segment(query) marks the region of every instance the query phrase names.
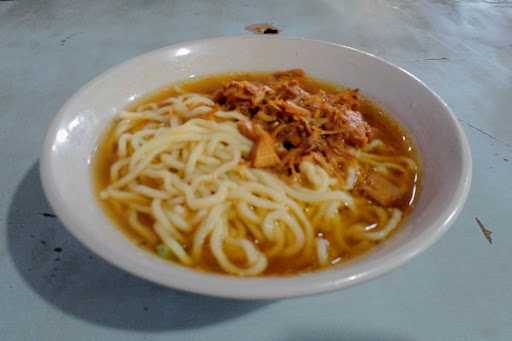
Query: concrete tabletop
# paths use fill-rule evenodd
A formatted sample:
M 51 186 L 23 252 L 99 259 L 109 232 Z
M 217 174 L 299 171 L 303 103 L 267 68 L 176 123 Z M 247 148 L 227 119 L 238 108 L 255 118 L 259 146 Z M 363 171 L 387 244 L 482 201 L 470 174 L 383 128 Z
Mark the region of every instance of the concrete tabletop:
M 59 0 L 35 1 L 4 1 L 0 4 L 0 340 L 218 340 L 353 341 L 470 340 L 512 340 L 512 46 L 512 1 L 400 1 L 396 0 L 358 1 L 226 1 L 146 1 L 132 0 L 99 1 Z M 67 98 L 86 82 L 113 65 L 147 51 L 181 41 L 217 36 L 246 34 L 246 25 L 270 21 L 282 31 L 278 34 L 333 41 L 369 51 L 401 66 L 418 76 L 443 97 L 458 116 L 470 140 L 474 164 L 473 185 L 464 211 L 450 231 L 435 245 L 408 264 L 381 278 L 349 289 L 319 296 L 270 302 L 243 302 L 197 296 L 164 288 L 132 276 L 111 266 L 88 251 L 71 236 L 53 215 L 43 194 L 38 173 L 38 159 L 43 138 L 50 120 Z M 475 216 L 492 232 L 493 245 L 486 240 L 476 222 Z

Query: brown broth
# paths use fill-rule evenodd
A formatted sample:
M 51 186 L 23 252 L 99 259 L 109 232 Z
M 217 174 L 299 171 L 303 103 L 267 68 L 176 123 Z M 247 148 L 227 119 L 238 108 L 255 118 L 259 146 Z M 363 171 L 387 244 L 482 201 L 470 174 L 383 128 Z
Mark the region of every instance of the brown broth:
M 151 252 L 155 251 L 156 244 L 149 244 L 139 237 L 129 225 L 126 215 L 121 212 L 109 201 L 101 200 L 98 193 L 109 184 L 110 165 L 115 161 L 115 141 L 112 133 L 114 121 L 100 140 L 93 162 L 93 184 L 97 199 L 106 214 L 125 235 L 140 246 Z M 360 111 L 371 126 L 377 128 L 377 137 L 394 148 L 394 154 L 408 157 L 414 160 L 418 166 L 421 166 L 415 147 L 410 137 L 395 119 L 381 108 L 363 95 Z M 222 74 L 190 79 L 176 84 L 172 84 L 147 95 L 127 106 L 126 110 L 133 110 L 142 105 L 155 102 L 159 102 L 169 97 L 178 95 L 177 86 L 185 92 L 193 92 L 208 95 L 228 80 L 235 80 L 266 81 L 271 77 L 271 73 L 252 72 L 250 73 L 236 73 Z M 311 263 L 311 259 L 300 256 L 285 258 L 273 257 L 263 275 L 289 275 L 322 269 L 316 265 Z M 414 175 L 414 183 L 411 183 L 409 192 L 397 206 L 404 214 L 401 225 L 413 207 L 418 193 L 421 171 Z M 301 85 L 308 91 L 313 92 L 320 90 L 332 93 L 347 89 L 332 83 L 305 77 Z M 381 241 L 366 245 L 362 245 L 347 252 L 337 252 L 330 264 L 342 263 L 361 255 L 374 248 Z M 216 262 L 206 243 L 203 252 L 203 261 L 194 267 L 198 270 L 220 273 L 224 273 Z M 334 238 L 331 232 L 324 232 L 319 234 L 335 245 Z M 148 224 L 152 222 L 151 218 L 147 216 L 146 220 Z M 253 240 L 258 244 L 261 241 Z M 395 233 L 397 228 L 391 234 Z

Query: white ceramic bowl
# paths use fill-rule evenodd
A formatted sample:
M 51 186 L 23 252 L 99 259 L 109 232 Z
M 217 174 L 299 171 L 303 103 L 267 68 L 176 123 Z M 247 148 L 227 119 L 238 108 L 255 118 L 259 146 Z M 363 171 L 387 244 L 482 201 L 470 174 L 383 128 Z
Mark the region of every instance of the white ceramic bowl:
M 414 76 L 396 66 L 367 53 L 343 46 L 319 41 L 260 36 L 211 39 L 178 44 L 153 51 L 128 61 L 105 72 L 80 89 L 63 107 L 50 125 L 43 148 L 41 162 L 41 176 L 45 192 L 55 212 L 73 235 L 94 252 L 115 265 L 133 274 L 170 287 L 198 293 L 226 297 L 250 299 L 280 298 L 324 292 L 361 283 L 396 268 L 428 247 L 446 231 L 460 212 L 469 190 L 471 178 L 471 156 L 466 138 L 454 115 L 440 97 Z M 372 252 L 344 266 L 333 267 L 323 271 L 288 277 L 239 278 L 198 272 L 172 264 L 138 248 L 116 229 L 100 209 L 92 192 L 90 163 L 99 137 L 118 110 L 143 95 L 170 83 L 199 75 L 236 71 L 267 71 L 300 67 L 314 77 L 360 89 L 388 111 L 403 124 L 413 137 L 419 149 L 424 171 L 421 195 L 411 216 L 395 235 Z

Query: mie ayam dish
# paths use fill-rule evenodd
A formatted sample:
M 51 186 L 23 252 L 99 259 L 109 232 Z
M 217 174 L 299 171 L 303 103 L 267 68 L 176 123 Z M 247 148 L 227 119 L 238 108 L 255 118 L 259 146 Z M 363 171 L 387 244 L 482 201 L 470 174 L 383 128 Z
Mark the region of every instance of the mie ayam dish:
M 368 251 L 391 236 L 414 205 L 419 173 L 418 160 L 411 140 L 396 122 L 357 90 L 341 88 L 307 77 L 301 69 L 279 72 L 216 75 L 167 87 L 119 113 L 99 145 L 94 165 L 95 186 L 102 206 L 120 229 L 141 246 L 163 258 L 200 270 L 241 276 L 286 275 L 310 271 L 345 262 Z

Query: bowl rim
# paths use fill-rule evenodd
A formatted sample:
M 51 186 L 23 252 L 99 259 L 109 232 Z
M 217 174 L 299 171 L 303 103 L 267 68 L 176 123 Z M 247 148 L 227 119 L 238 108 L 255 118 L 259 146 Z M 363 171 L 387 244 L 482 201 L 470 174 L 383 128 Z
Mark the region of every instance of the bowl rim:
M 109 68 L 85 84 L 66 101 L 51 121 L 44 140 L 40 161 L 40 175 L 44 191 L 52 208 L 68 231 L 90 250 L 111 264 L 134 275 L 168 287 L 200 294 L 239 299 L 271 299 L 310 295 L 344 288 L 376 278 L 397 268 L 428 248 L 440 238 L 451 226 L 461 212 L 469 192 L 472 178 L 472 159 L 469 143 L 462 127 L 452 110 L 440 96 L 416 76 L 402 68 L 378 56 L 349 46 L 322 40 L 290 37 L 241 35 L 237 36 L 210 38 L 181 42 L 163 47 L 141 54 Z M 159 54 L 166 50 L 177 49 L 193 45 L 213 44 L 223 41 L 234 41 L 259 40 L 266 39 L 309 42 L 349 50 L 366 56 L 388 66 L 412 79 L 428 91 L 441 106 L 448 119 L 452 121 L 456 137 L 461 147 L 461 175 L 452 199 L 436 221 L 438 227 L 431 229 L 427 229 L 405 244 L 400 246 L 385 256 L 383 260 L 374 266 L 347 278 L 329 279 L 316 275 L 325 271 L 314 272 L 287 277 L 267 277 L 245 278 L 207 273 L 186 268 L 176 269 L 178 273 L 190 275 L 188 279 L 170 278 L 145 271 L 137 266 L 133 266 L 115 257 L 88 239 L 81 230 L 81 224 L 74 222 L 73 215 L 65 207 L 64 199 L 57 193 L 56 186 L 50 164 L 52 157 L 52 146 L 59 123 L 70 107 L 84 92 L 93 87 L 110 74 L 127 65 Z M 249 285 L 257 291 L 232 290 L 234 285 Z M 198 280 L 191 282 L 190 277 Z

